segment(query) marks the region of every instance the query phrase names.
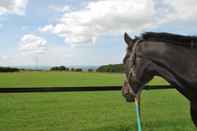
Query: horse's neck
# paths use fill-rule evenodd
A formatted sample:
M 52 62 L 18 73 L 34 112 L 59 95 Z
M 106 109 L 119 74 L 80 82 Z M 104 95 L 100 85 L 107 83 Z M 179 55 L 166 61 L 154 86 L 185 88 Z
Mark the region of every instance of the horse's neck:
M 191 115 L 193 122 L 197 128 L 197 102 L 191 102 L 191 108 L 190 106 L 191 110 Z
M 153 57 L 153 63 L 155 63 L 154 69 L 157 73 L 155 74 L 159 75 L 168 81 L 168 82 L 176 87 L 176 89 L 189 99 L 197 98 L 197 89 L 195 85 L 197 81 L 197 77 L 192 77 L 192 75 L 190 75 L 190 70 L 187 72 L 181 72 L 181 68 L 177 69 L 175 68 L 178 66 L 173 63 L 170 63 L 166 60 L 158 59 L 154 59 Z M 185 68 L 189 68 L 186 62 Z M 194 71 L 194 76 L 197 75 L 197 72 Z M 182 66 L 184 66 L 183 64 Z M 190 80 L 191 79 L 193 80 Z
M 161 76 L 173 85 L 175 85 L 177 89 L 178 90 L 185 96 L 190 99 L 192 99 L 194 95 L 197 95 L 197 85 L 196 87 L 197 81 L 197 49 L 192 49 L 179 46 L 176 46 L 169 43 L 167 44 L 163 42 L 147 42 L 143 44 L 142 43 L 143 51 L 142 49 L 143 55 L 143 57 L 149 60 L 151 60 L 154 66 L 153 69 L 153 73 L 157 72 L 156 73 L 156 74 Z
M 191 100 L 191 96 L 188 89 L 186 85 L 186 82 L 185 81 L 180 79 L 177 75 L 171 72 L 164 68 L 156 66 L 155 69 L 157 73 L 155 74 L 161 76 L 163 78 L 170 83 L 170 84 L 175 86 L 177 90 L 181 93 L 186 97 Z

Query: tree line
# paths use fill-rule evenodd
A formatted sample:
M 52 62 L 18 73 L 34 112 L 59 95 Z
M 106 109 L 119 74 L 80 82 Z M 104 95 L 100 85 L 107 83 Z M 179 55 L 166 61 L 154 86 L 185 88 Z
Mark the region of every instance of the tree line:
M 50 70 L 51 71 L 70 71 L 80 72 L 84 71 L 80 68 L 70 68 L 63 66 L 53 66 L 55 67 L 51 67 Z
M 124 69 L 123 64 L 108 64 L 110 65 L 105 65 L 101 66 L 95 70 L 97 71 L 95 72 L 109 72 L 114 73 L 112 72 L 117 73 L 123 73 L 124 71 Z
M 114 73 L 112 72 L 117 73 L 123 73 L 124 71 L 123 64 L 111 64 L 107 65 L 104 65 L 99 67 L 94 71 L 99 72 L 109 72 Z M 72 71 L 80 72 L 84 71 L 80 68 L 68 68 L 64 66 L 57 66 L 53 67 L 49 70 L 54 71 Z M 88 69 L 88 72 L 92 72 L 95 70 L 91 69 Z
M 122 73 L 124 69 L 123 70 L 123 65 L 121 64 L 108 64 L 110 65 L 105 65 L 98 67 L 95 71 L 94 69 L 90 69 L 86 70 L 86 71 L 91 72 L 111 72 L 111 73 L 113 72 Z M 76 72 L 80 72 L 84 71 L 82 68 L 71 68 L 64 66 L 53 66 L 55 67 L 51 67 L 48 71 L 67 71 Z M 12 72 L 27 71 L 35 71 L 32 69 L 22 69 L 10 67 L 0 67 L 0 72 Z
M 19 72 L 21 70 L 17 68 L 6 67 L 0 67 L 0 72 Z

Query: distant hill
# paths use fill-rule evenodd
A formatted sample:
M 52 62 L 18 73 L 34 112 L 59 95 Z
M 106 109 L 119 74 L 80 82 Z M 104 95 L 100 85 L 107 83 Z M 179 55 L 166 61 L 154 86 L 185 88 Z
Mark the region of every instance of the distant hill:
M 96 69 L 97 72 L 120 72 L 120 73 L 124 72 L 123 64 L 108 64 L 110 65 L 105 65 L 101 66 Z

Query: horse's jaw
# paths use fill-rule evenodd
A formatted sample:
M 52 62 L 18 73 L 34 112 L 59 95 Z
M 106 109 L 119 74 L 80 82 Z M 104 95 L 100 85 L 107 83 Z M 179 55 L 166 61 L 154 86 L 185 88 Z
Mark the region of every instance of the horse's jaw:
M 134 92 L 130 85 L 128 81 L 125 81 L 123 86 L 122 89 L 122 94 L 126 99 L 127 102 L 134 102 L 137 95 L 138 94 Z

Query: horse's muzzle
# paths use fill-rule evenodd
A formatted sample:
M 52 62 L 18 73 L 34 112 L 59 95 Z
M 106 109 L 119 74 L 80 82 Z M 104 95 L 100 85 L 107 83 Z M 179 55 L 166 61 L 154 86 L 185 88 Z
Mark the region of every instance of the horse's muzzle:
M 134 102 L 135 100 L 135 95 L 134 95 L 130 86 L 128 82 L 126 81 L 125 81 L 123 86 L 122 89 L 122 94 L 126 99 L 127 102 Z

